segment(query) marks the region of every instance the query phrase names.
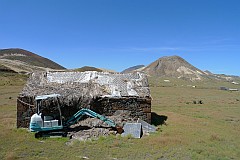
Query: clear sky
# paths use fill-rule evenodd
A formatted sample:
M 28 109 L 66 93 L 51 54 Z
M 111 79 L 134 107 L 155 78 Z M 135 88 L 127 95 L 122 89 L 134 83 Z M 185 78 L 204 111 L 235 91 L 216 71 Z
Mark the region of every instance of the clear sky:
M 208 70 L 214 73 L 222 73 L 236 75 L 240 75 L 240 0 L 0 0 L 0 48 L 22 48 L 48 58 L 62 65 L 67 68 L 78 68 L 86 65 L 116 70 L 121 71 L 132 66 L 142 64 L 147 65 L 152 62 L 163 56 L 178 55 L 182 57 L 195 66 L 203 70 Z

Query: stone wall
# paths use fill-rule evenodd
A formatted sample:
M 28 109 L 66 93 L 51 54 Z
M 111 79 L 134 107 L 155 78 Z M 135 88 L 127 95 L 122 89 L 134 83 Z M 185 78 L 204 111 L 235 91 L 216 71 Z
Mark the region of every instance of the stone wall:
M 130 117 L 134 119 L 133 120 L 137 121 L 138 117 L 139 118 L 150 123 L 151 123 L 151 98 L 147 98 L 129 97 L 114 98 L 110 98 L 104 97 L 106 98 L 96 98 L 91 107 L 91 109 L 101 114 L 103 114 L 107 116 L 111 116 L 114 115 L 115 112 L 121 110 L 130 112 Z
M 34 106 L 34 100 L 30 97 L 18 97 L 17 102 L 17 128 L 21 127 L 28 128 L 29 126 L 30 119 L 31 115 L 32 115 L 36 112 L 36 108 Z
M 118 98 L 103 97 L 99 97 L 91 100 L 83 100 L 82 98 L 78 99 L 73 99 L 71 103 L 65 104 L 60 99 L 59 103 L 60 103 L 63 120 L 66 121 L 79 110 L 83 108 L 88 108 L 100 114 L 107 116 L 112 116 L 115 112 L 120 110 L 123 111 L 129 111 L 131 118 L 136 121 L 139 118 L 150 123 L 151 123 L 151 98 L 124 97 Z M 25 97 L 18 97 L 17 106 L 17 127 L 28 128 L 31 116 L 36 112 L 36 107 L 35 109 L 33 98 Z M 44 115 L 52 115 L 56 119 L 60 119 L 56 100 L 52 99 L 44 102 L 41 111 Z

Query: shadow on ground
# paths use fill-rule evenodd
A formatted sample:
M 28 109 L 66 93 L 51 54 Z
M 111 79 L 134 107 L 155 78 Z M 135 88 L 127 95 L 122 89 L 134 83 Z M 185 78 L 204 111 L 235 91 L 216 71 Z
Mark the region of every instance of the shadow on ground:
M 156 126 L 160 125 L 164 125 L 162 124 L 166 125 L 166 119 L 167 121 L 168 117 L 164 115 L 158 115 L 157 113 L 153 112 L 151 114 L 151 118 L 152 124 Z

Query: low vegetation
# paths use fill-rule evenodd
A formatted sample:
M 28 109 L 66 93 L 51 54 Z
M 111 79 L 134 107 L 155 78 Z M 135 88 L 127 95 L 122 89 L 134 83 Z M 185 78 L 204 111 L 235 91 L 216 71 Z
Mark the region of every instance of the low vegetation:
M 25 84 L 28 77 L 28 75 L 15 73 L 9 72 L 0 72 L 0 86 L 5 86 L 5 88 L 8 88 L 8 86 L 20 86 L 22 88 L 24 84 Z M 1 91 L 0 93 L 2 93 Z
M 0 159 L 96 159 L 238 159 L 240 156 L 240 140 L 239 136 L 240 130 L 240 100 L 240 93 L 219 90 L 220 84 L 210 82 L 195 84 L 184 81 L 178 81 L 170 80 L 170 82 L 165 82 L 160 79 L 150 79 L 152 98 L 153 96 L 152 107 L 154 124 L 158 125 L 158 131 L 150 136 L 146 136 L 139 139 L 134 139 L 130 137 L 123 138 L 118 136 L 102 137 L 97 140 L 82 142 L 77 141 L 69 142 L 67 138 L 43 139 L 35 139 L 33 134 L 24 129 L 16 129 L 16 98 L 26 80 L 26 76 L 9 74 L 11 75 L 2 74 L 0 77 L 0 140 Z M 164 118 L 167 123 L 158 123 L 159 118 Z M 190 86 L 196 86 L 195 88 Z

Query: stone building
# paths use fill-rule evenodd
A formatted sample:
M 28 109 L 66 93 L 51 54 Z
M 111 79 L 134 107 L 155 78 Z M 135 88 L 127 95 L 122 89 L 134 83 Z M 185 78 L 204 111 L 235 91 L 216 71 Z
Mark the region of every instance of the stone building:
M 83 108 L 88 108 L 98 113 L 108 116 L 112 116 L 117 111 L 128 111 L 133 119 L 136 120 L 140 118 L 150 123 L 151 121 L 151 98 L 147 76 L 142 73 L 132 73 L 126 74 L 102 72 L 89 71 L 85 72 L 38 72 L 32 74 L 28 80 L 22 91 L 19 95 L 17 101 L 17 127 L 28 127 L 31 115 L 35 113 L 36 109 L 34 105 L 34 100 L 36 96 L 50 94 L 60 94 L 61 96 L 57 99 L 49 99 L 43 102 L 41 109 L 42 113 L 46 114 L 56 115 L 56 119 L 58 114 L 57 101 L 60 105 L 63 118 L 67 121 L 74 113 Z

